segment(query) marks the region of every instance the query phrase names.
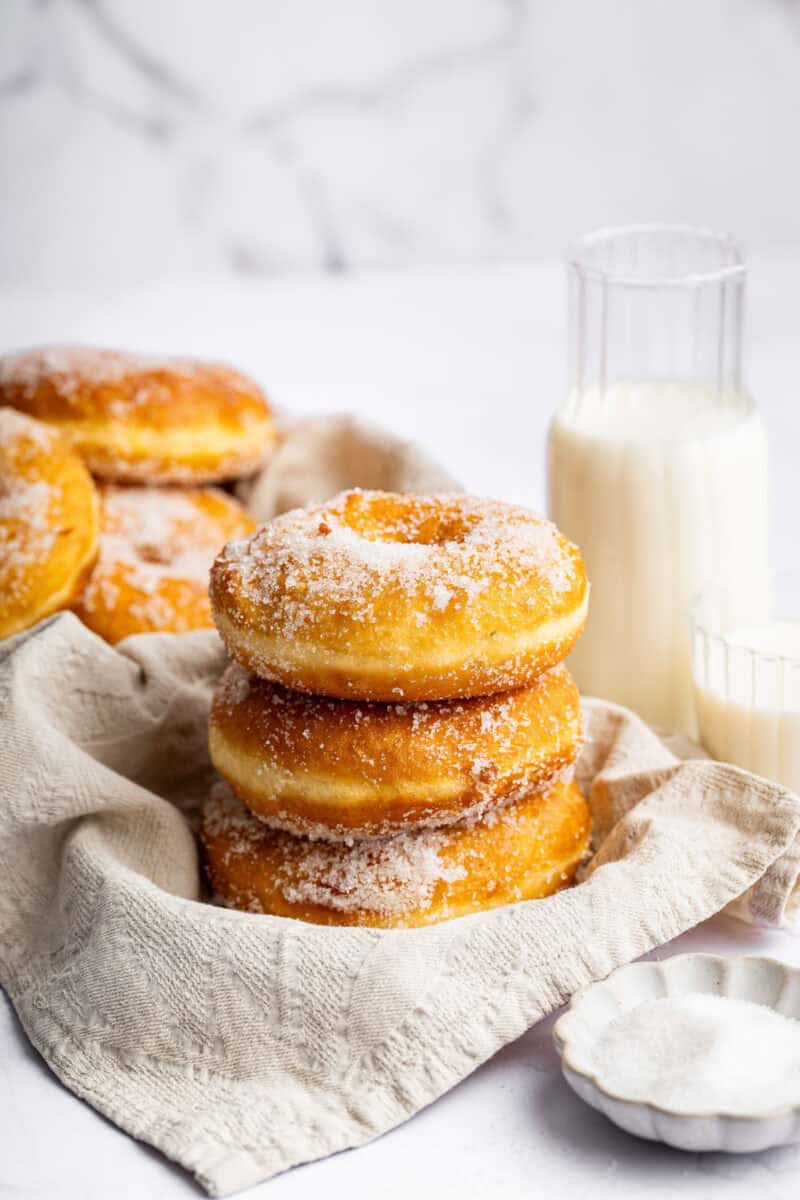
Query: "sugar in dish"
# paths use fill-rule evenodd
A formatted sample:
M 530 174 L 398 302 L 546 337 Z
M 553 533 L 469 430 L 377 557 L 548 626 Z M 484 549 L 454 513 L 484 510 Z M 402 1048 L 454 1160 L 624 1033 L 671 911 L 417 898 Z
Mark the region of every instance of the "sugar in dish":
M 649 1000 L 617 1016 L 605 1029 L 594 1046 L 594 1063 L 597 1082 L 610 1093 L 685 1114 L 720 1113 L 739 1115 L 755 1112 L 771 1112 L 800 1103 L 800 1021 L 751 1001 L 710 994 L 697 993 Z
M 626 965 L 576 993 L 553 1030 L 565 1080 L 580 1097 L 628 1133 L 690 1151 L 756 1152 L 774 1146 L 800 1142 L 800 968 L 770 958 L 692 954 Z

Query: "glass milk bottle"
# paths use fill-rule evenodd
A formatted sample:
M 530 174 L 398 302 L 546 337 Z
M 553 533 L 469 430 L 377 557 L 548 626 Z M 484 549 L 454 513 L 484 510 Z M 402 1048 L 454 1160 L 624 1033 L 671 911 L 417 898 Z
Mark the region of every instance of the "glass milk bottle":
M 570 387 L 550 429 L 548 475 L 550 516 L 583 551 L 592 585 L 588 624 L 569 662 L 582 691 L 626 704 L 659 729 L 693 732 L 690 656 L 691 597 L 712 583 L 735 592 L 745 614 L 768 588 L 767 541 L 767 452 L 762 422 L 742 379 L 742 331 L 746 269 L 739 249 L 728 236 L 686 227 L 644 226 L 598 232 L 583 239 L 569 259 Z

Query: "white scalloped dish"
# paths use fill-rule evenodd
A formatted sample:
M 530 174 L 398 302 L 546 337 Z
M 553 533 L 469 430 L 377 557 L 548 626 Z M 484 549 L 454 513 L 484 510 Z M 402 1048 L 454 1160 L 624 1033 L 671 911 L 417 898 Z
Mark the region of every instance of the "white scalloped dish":
M 752 1107 L 735 1112 L 681 1111 L 613 1092 L 599 1079 L 594 1050 L 602 1033 L 614 1019 L 650 1000 L 696 994 L 712 995 L 753 1002 L 788 1017 L 800 1019 L 800 969 L 769 958 L 749 957 L 726 958 L 693 953 L 659 961 L 635 963 L 618 969 L 606 979 L 578 991 L 552 1032 L 566 1081 L 585 1102 L 605 1115 L 617 1126 L 637 1136 L 691 1151 L 751 1152 L 800 1141 L 800 1104 L 775 1108 L 754 1095 Z

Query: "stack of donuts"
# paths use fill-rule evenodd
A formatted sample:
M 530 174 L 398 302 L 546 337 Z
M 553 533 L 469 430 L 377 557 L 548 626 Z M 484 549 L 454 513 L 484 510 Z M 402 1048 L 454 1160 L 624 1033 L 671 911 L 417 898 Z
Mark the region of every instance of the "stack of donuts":
M 580 553 L 549 522 L 525 509 L 459 495 L 425 497 L 353 490 L 321 506 L 288 512 L 224 548 L 211 570 L 213 616 L 233 662 L 215 692 L 210 721 L 210 756 L 221 777 L 204 808 L 201 831 L 210 881 L 219 898 L 233 907 L 325 924 L 412 927 L 551 893 L 571 882 L 588 846 L 590 814 L 571 774 L 582 741 L 578 692 L 562 661 L 584 628 L 589 589 Z
M 0 358 L 0 638 L 21 631 L 58 609 L 72 608 L 91 629 L 112 643 L 136 632 L 174 632 L 213 627 L 208 599 L 208 574 L 215 555 L 226 540 L 252 532 L 255 524 L 231 495 L 207 484 L 232 480 L 257 470 L 274 443 L 275 432 L 268 402 L 255 382 L 231 368 L 184 360 L 157 360 L 107 350 L 52 346 Z

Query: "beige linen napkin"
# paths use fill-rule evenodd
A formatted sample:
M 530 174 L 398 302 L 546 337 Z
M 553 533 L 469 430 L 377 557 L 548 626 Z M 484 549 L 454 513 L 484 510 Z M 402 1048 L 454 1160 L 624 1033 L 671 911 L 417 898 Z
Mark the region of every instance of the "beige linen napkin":
M 584 984 L 684 931 L 738 898 L 742 915 L 774 924 L 784 919 L 799 874 L 800 799 L 732 767 L 702 761 L 680 762 L 636 717 L 608 703 L 585 702 L 586 745 L 578 771 L 594 812 L 597 852 L 583 884 L 557 895 L 413 931 L 323 928 L 281 918 L 227 911 L 204 902 L 191 822 L 210 780 L 205 726 L 211 690 L 225 663 L 216 634 L 142 635 L 111 649 L 66 613 L 0 645 L 0 977 L 32 1042 L 64 1083 L 121 1127 L 189 1169 L 215 1195 L 243 1188 L 295 1164 L 360 1144 L 390 1129 L 436 1098 Z
M 342 489 L 355 486 L 370 489 L 425 493 L 462 490 L 453 478 L 422 448 L 348 414 L 280 422 L 278 447 L 265 470 L 258 476 L 239 485 L 237 493 L 257 520 L 263 521 L 291 508 L 328 499 Z

